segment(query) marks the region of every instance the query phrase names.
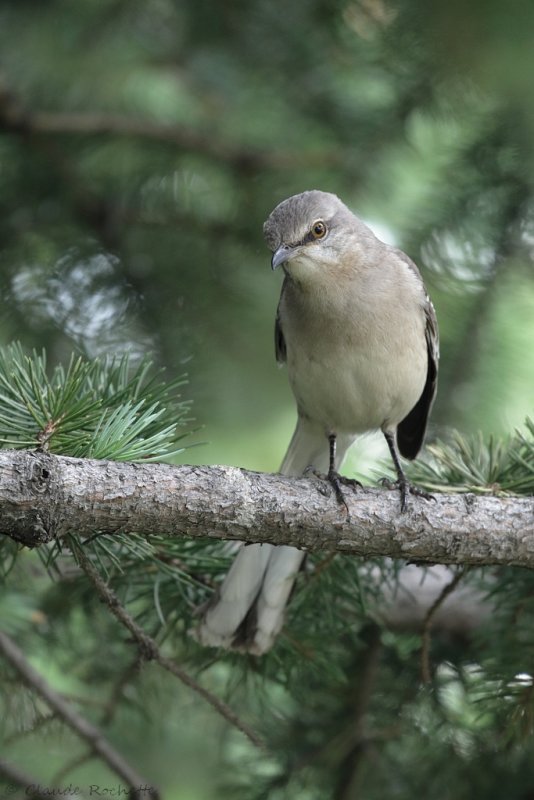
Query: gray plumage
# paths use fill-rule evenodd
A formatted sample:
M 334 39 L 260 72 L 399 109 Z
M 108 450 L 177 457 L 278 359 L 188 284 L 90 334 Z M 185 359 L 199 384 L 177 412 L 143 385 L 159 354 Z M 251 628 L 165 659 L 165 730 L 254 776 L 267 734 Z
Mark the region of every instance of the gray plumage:
M 423 442 L 428 416 L 437 389 L 438 333 L 435 313 L 416 265 L 401 251 L 384 243 L 333 194 L 313 190 L 286 199 L 275 208 L 264 225 L 264 236 L 273 254 L 272 267 L 283 266 L 285 275 L 275 322 L 275 348 L 277 360 L 286 364 L 298 411 L 298 424 L 280 470 L 284 475 L 301 475 L 309 465 L 327 473 L 339 496 L 338 468 L 356 436 L 366 431 L 382 429 L 390 448 L 401 488 L 401 507 L 404 511 L 408 492 L 425 495 L 408 484 L 397 453 L 414 459 Z M 195 635 L 204 644 L 240 648 L 259 655 L 270 648 L 283 623 L 284 610 L 304 554 L 295 548 L 252 545 L 241 548 L 211 607 L 206 611 Z

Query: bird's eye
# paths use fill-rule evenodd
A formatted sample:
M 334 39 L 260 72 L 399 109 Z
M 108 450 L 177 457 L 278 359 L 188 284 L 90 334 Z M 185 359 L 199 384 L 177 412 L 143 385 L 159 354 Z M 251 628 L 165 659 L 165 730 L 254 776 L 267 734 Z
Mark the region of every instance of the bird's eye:
M 323 238 L 326 234 L 327 229 L 325 223 L 322 221 L 316 221 L 312 227 L 311 232 L 314 239 L 319 239 Z

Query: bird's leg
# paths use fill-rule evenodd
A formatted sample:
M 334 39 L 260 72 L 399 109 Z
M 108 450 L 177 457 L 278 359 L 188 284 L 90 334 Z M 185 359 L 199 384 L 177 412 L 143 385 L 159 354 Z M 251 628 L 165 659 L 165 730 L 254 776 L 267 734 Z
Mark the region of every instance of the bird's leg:
M 348 513 L 348 507 L 341 488 L 342 486 L 361 487 L 361 483 L 355 479 L 346 477 L 339 474 L 336 469 L 336 434 L 331 434 L 328 436 L 329 446 L 329 466 L 328 473 L 325 475 L 315 472 L 318 477 L 327 480 L 333 487 L 337 502 L 345 506 Z
M 344 505 L 348 513 L 348 507 L 341 488 L 343 486 L 362 487 L 362 485 L 358 480 L 340 475 L 336 469 L 336 434 L 331 434 L 328 436 L 329 446 L 329 468 L 326 474 L 320 472 L 311 465 L 304 471 L 304 474 L 311 473 L 321 480 L 328 481 L 333 488 L 338 503 Z M 326 494 L 321 488 L 320 490 L 322 494 Z
M 329 445 L 329 469 L 326 477 L 332 486 L 336 495 L 337 502 L 342 503 L 346 506 L 346 503 L 341 488 L 341 477 L 336 470 L 336 435 L 331 433 L 328 437 Z
M 389 448 L 397 475 L 397 480 L 393 487 L 398 488 L 401 496 L 401 512 L 405 512 L 407 505 L 407 499 L 409 493 L 430 500 L 436 499 L 432 495 L 423 490 L 416 487 L 411 484 L 405 474 L 401 464 L 396 442 L 395 435 L 389 432 L 383 431 L 386 440 Z M 383 483 L 392 485 L 386 478 Z

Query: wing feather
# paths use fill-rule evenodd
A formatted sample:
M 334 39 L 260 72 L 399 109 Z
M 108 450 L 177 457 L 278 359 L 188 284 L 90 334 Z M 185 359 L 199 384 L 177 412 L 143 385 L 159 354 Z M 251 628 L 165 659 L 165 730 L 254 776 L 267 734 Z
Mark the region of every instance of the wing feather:
M 400 452 L 405 458 L 414 459 L 417 455 L 423 443 L 430 411 L 436 394 L 439 356 L 439 336 L 437 320 L 433 305 L 425 290 L 425 334 L 428 359 L 427 376 L 424 388 L 420 397 L 416 404 L 408 414 L 399 424 L 397 430 L 397 441 Z M 424 287 L 423 281 L 418 269 L 408 256 L 398 249 L 396 252 L 402 259 L 415 273 Z
M 285 280 L 282 286 L 280 298 L 277 309 L 275 321 L 274 337 L 275 339 L 275 354 L 277 363 L 281 364 L 286 362 L 287 358 L 287 351 L 286 344 L 283 332 L 280 314 L 280 307 L 286 283 Z
M 397 430 L 397 441 L 400 452 L 405 458 L 414 459 L 417 455 L 422 446 L 426 430 L 428 418 L 435 396 L 437 388 L 437 383 L 439 348 L 439 342 L 436 315 L 431 301 L 429 299 L 425 308 L 426 323 L 425 332 L 427 347 L 428 360 L 427 377 L 423 391 L 418 401 L 409 413 L 399 424 Z

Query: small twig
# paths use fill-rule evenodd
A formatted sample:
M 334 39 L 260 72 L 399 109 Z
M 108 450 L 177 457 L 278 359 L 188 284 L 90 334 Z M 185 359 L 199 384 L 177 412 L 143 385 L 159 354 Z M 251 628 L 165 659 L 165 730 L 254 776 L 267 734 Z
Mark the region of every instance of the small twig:
M 334 552 L 328 554 L 317 563 L 315 565 L 313 571 L 310 576 L 313 579 L 319 577 L 324 570 L 328 568 L 336 556 L 338 554 Z
M 91 750 L 87 750 L 86 752 L 72 759 L 62 766 L 58 772 L 54 775 L 50 782 L 52 786 L 60 786 L 68 774 L 73 770 L 91 760 L 95 755 Z
M 55 713 L 41 716 L 35 720 L 31 727 L 18 730 L 14 732 L 3 740 L 3 746 L 5 747 L 39 730 L 43 726 L 50 722 L 58 719 Z
M 100 709 L 105 708 L 105 703 L 101 700 L 97 699 L 93 697 L 84 697 L 78 694 L 72 693 L 66 693 L 62 692 L 61 694 L 63 698 L 69 702 L 84 706 Z
M 51 709 L 84 740 L 90 744 L 92 751 L 98 755 L 130 788 L 132 798 L 139 797 L 140 787 L 146 787 L 147 783 L 125 760 L 112 746 L 105 738 L 100 730 L 77 712 L 72 707 L 29 663 L 23 653 L 18 647 L 4 632 L 0 631 L 0 652 L 16 671 L 28 686 L 39 694 Z M 158 800 L 159 794 L 152 788 L 151 793 L 153 800 Z
M 203 687 L 174 661 L 161 653 L 156 641 L 141 628 L 120 602 L 116 594 L 105 582 L 81 547 L 73 541 L 72 546 L 79 564 L 93 584 L 101 597 L 114 615 L 122 625 L 128 629 L 139 646 L 142 657 L 156 661 L 162 667 L 174 675 L 182 682 L 205 700 L 223 717 L 233 726 L 243 733 L 257 748 L 266 751 L 266 745 L 262 738 L 231 709 L 226 703 L 211 692 Z
M 101 726 L 106 726 L 110 724 L 114 717 L 120 700 L 125 687 L 139 671 L 142 661 L 139 652 L 129 666 L 121 673 L 112 690 L 109 698 L 105 705 L 104 713 L 100 721 Z
M 56 432 L 59 424 L 64 419 L 64 413 L 56 420 L 48 420 L 44 428 L 39 431 L 36 438 L 39 444 L 38 447 L 42 452 L 49 452 L 49 444 L 51 439 Z
M 434 602 L 428 610 L 423 621 L 421 655 L 421 673 L 423 683 L 427 684 L 431 682 L 430 653 L 431 631 L 434 617 L 438 610 L 449 595 L 454 591 L 461 580 L 469 570 L 470 566 L 465 566 L 459 570 L 450 582 L 446 584 Z

